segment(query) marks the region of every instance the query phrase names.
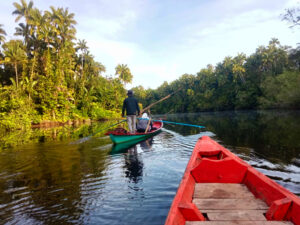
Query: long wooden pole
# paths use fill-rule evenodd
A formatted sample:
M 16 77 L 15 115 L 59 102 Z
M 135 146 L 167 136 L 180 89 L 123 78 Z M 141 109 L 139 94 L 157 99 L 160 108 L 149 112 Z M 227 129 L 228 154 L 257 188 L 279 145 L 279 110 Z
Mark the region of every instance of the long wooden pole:
M 179 88 L 178 90 L 172 93 L 157 101 L 151 104 L 145 108 L 141 111 L 141 114 L 148 110 L 153 106 L 169 98 L 173 95 L 180 91 L 182 88 Z
M 151 118 L 150 118 L 147 125 L 145 132 L 145 135 L 148 131 L 151 120 Z

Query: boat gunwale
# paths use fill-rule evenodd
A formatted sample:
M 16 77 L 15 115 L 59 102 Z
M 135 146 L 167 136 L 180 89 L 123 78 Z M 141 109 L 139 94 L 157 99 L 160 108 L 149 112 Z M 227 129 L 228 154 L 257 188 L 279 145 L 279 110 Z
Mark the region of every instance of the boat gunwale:
M 270 220 L 279 221 L 286 221 L 291 222 L 297 225 L 300 225 L 300 198 L 256 169 L 233 153 L 218 143 L 207 136 L 202 136 L 198 141 L 195 146 L 173 200 L 164 225 L 184 225 L 188 221 L 199 221 L 199 223 L 206 220 L 204 216 L 192 201 L 193 197 L 194 187 L 195 183 L 238 183 L 245 184 L 251 193 L 257 198 L 261 199 L 267 204 L 269 208 L 265 216 L 269 222 Z M 209 180 L 212 173 L 208 173 L 209 170 L 205 171 L 207 166 L 211 166 L 210 170 L 216 175 L 221 176 L 226 172 L 218 170 L 218 167 L 227 163 L 228 169 L 230 166 L 230 162 L 234 162 L 237 166 L 238 163 L 242 169 L 246 168 L 243 175 L 231 182 L 222 178 L 214 180 Z M 205 178 L 203 178 L 202 174 L 210 174 Z M 197 172 L 200 173 L 197 181 Z M 212 158 L 215 154 L 216 158 Z
M 140 132 L 132 133 L 134 134 L 127 132 L 129 133 L 123 133 L 111 131 L 107 132 L 106 134 L 112 135 L 117 137 L 122 136 L 144 136 L 155 133 L 159 131 L 163 128 L 163 123 L 162 121 L 159 121 L 155 123 L 160 123 L 161 125 L 157 129 L 151 130 L 152 131 L 146 133 L 144 132 Z

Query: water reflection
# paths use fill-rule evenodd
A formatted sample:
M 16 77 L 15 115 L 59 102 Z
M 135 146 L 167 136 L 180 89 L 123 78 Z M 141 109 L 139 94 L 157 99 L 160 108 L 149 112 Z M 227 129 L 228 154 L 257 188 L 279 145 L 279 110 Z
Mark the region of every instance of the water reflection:
M 124 165 L 125 173 L 126 177 L 128 177 L 132 183 L 137 183 L 142 179 L 143 171 L 143 163 L 140 158 L 137 151 L 137 147 L 136 145 L 128 149 L 127 154 L 124 154 L 125 158 L 125 167 Z
M 132 183 L 137 183 L 142 180 L 143 172 L 143 167 L 144 165 L 141 158 L 140 153 L 151 150 L 152 145 L 153 141 L 153 137 L 150 137 L 150 138 L 139 143 L 127 149 L 125 155 L 124 153 L 125 160 L 125 164 L 124 166 L 126 178 L 127 176 Z
M 67 144 L 70 142 L 56 143 L 32 143 L 23 147 L 17 151 L 13 149 L 7 149 L 3 150 L 0 156 L 0 215 L 2 222 L 9 222 L 12 224 L 27 224 L 51 223 L 68 224 L 72 221 L 79 221 L 81 215 L 84 211 L 85 206 L 82 201 L 83 194 L 87 192 L 90 197 L 93 193 L 89 191 L 93 187 L 100 190 L 102 185 L 98 186 L 99 179 L 103 176 L 106 166 L 106 160 L 107 151 L 92 151 L 92 146 L 99 145 L 99 141 L 87 143 L 89 144 L 75 146 Z M 102 141 L 103 145 L 107 140 Z M 87 175 L 90 179 L 85 179 Z
M 258 157 L 263 157 L 275 163 L 279 161 L 279 162 L 287 164 L 293 163 L 295 158 L 299 158 L 300 150 L 300 111 L 257 111 L 233 112 L 228 112 L 203 113 L 193 114 L 169 115 L 167 119 L 172 120 L 206 126 L 206 130 L 213 132 L 224 145 L 243 147 L 254 149 Z M 166 125 L 167 129 L 173 130 L 185 136 L 199 132 L 199 128 L 189 128 L 181 126 L 170 126 Z
M 153 142 L 153 137 L 150 138 L 140 143 L 141 150 L 142 148 L 144 151 L 148 151 L 151 150 Z
M 163 224 L 183 173 L 197 139 L 203 135 L 209 135 L 259 170 L 296 194 L 300 195 L 300 111 L 287 112 L 259 111 L 257 112 L 228 112 L 189 114 L 169 115 L 166 120 L 202 125 L 206 125 L 206 129 L 180 126 L 170 126 L 166 124 L 163 132 L 143 142 L 129 146 L 118 151 L 109 139 L 101 133 L 96 137 L 91 138 L 86 142 L 72 145 L 70 142 L 86 136 L 115 122 L 101 123 L 78 127 L 66 127 L 47 129 L 35 129 L 28 132 L 18 131 L 8 134 L 0 134 L 0 224 L 120 224 L 156 224 Z

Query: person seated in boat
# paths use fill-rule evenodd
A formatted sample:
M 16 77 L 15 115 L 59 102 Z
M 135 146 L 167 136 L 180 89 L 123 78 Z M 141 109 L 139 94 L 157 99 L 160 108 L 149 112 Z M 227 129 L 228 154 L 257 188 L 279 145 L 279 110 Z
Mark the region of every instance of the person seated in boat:
M 152 123 L 150 119 L 150 122 L 149 127 L 148 124 L 149 123 L 149 119 L 151 118 L 148 117 L 147 113 L 143 113 L 142 118 L 141 116 L 141 120 L 140 118 L 137 125 L 137 131 L 140 132 L 145 132 L 145 131 L 147 128 L 148 125 L 148 130 L 148 132 L 151 131 L 152 127 Z

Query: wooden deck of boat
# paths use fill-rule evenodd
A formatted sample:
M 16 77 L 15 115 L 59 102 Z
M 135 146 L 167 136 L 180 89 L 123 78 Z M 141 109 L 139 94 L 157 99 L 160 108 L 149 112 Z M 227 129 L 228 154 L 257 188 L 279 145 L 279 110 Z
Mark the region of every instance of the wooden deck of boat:
M 207 221 L 190 221 L 186 222 L 186 225 L 257 225 L 292 225 L 292 222 L 280 221 L 267 221 L 265 215 L 269 207 L 267 206 L 265 202 L 255 197 L 244 184 L 215 183 L 196 183 L 193 198 L 193 202 L 207 219 Z

